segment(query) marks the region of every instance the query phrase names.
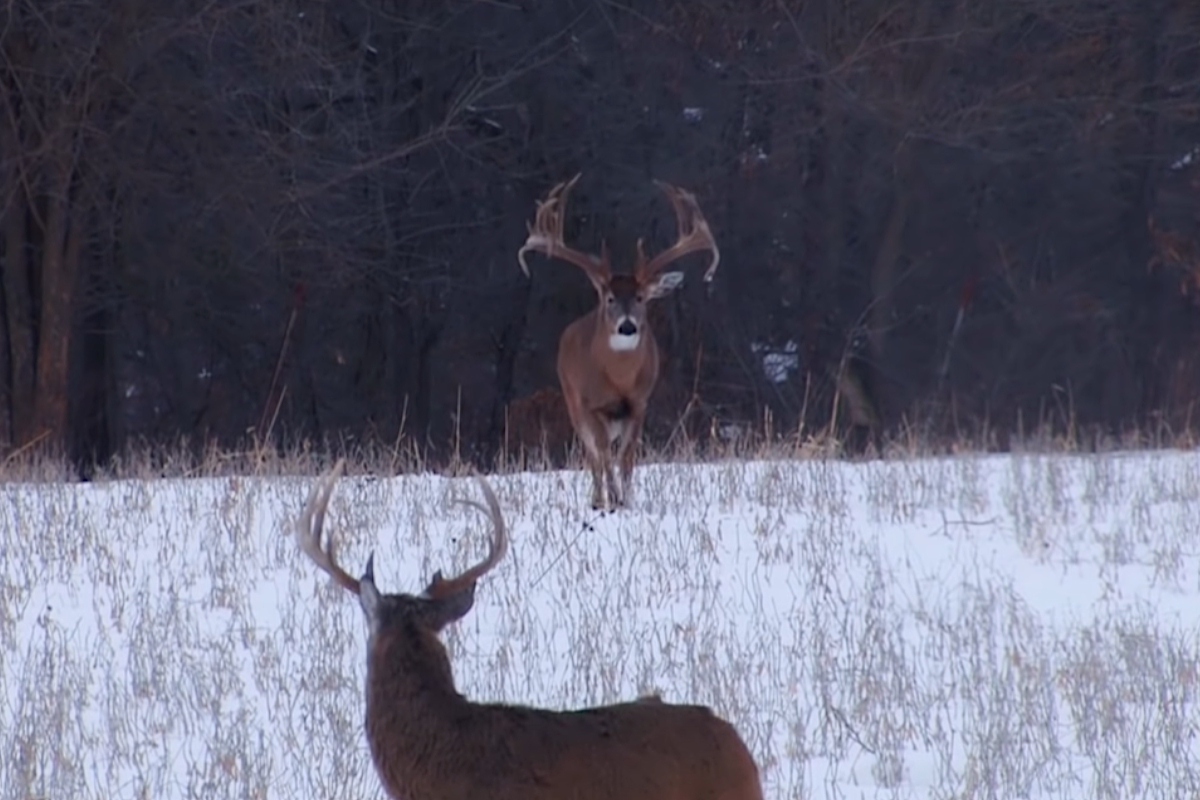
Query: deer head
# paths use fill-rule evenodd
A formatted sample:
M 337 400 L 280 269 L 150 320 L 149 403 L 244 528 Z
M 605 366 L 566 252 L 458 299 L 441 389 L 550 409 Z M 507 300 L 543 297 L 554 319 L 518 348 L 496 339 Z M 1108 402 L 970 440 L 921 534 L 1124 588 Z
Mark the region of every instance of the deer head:
M 562 239 L 566 202 L 570 191 L 581 177 L 581 173 L 570 180 L 557 184 L 538 205 L 534 222 L 528 226 L 529 236 L 518 252 L 518 261 L 527 276 L 529 271 L 525 256 L 527 252 L 540 252 L 549 257 L 558 257 L 581 268 L 590 280 L 598 295 L 598 316 L 602 321 L 612 350 L 620 352 L 635 350 L 641 341 L 641 332 L 646 324 L 647 303 L 672 292 L 683 283 L 684 275 L 680 271 L 664 272 L 666 266 L 687 254 L 703 250 L 711 251 L 712 257 L 703 279 L 710 282 L 719 262 L 719 251 L 693 194 L 661 181 L 655 181 L 671 201 L 675 211 L 679 237 L 675 245 L 647 260 L 641 237 L 637 241 L 637 259 L 632 273 L 613 274 L 606 243 L 602 242 L 600 255 L 596 256 L 568 247 Z

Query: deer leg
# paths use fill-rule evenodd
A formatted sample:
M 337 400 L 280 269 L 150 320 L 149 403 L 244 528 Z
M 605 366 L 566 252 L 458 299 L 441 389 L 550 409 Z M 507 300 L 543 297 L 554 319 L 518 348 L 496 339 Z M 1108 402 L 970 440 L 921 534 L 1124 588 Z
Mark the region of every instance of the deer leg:
M 611 450 L 610 455 L 605 466 L 605 479 L 607 502 L 606 508 L 610 510 L 614 509 L 622 505 L 622 496 L 613 471 L 611 455 Z
M 608 459 L 605 465 L 605 470 L 606 490 L 609 503 L 608 507 L 610 510 L 622 506 L 624 496 L 622 491 L 614 474 L 612 456 L 611 441 L 608 446 Z
M 595 415 L 583 407 L 577 394 L 570 391 L 568 381 L 562 380 L 560 368 L 560 378 L 563 388 L 563 394 L 569 417 L 577 437 L 583 446 L 585 459 L 593 478 L 592 507 L 596 509 L 605 507 L 603 464 L 606 462 L 609 451 L 608 439 L 599 420 L 594 419 Z
M 586 458 L 592 471 L 593 481 L 592 508 L 598 510 L 605 510 L 611 507 L 612 499 L 612 488 L 611 447 L 608 436 L 607 426 L 599 416 L 591 413 L 583 413 L 577 431 L 584 446 Z
M 628 507 L 632 501 L 632 475 L 635 463 L 644 417 L 644 409 L 640 414 L 636 409 L 626 421 L 618 441 L 617 459 L 620 469 L 620 488 L 617 501 L 620 505 Z

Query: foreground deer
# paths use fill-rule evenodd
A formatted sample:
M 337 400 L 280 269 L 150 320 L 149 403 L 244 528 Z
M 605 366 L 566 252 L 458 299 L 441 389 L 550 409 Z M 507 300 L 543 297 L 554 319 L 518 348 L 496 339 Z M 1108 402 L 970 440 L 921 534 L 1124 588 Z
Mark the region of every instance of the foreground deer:
M 336 563 L 332 539 L 322 546 L 322 527 L 331 492 L 344 467 L 342 460 L 314 486 L 295 528 L 300 548 L 342 587 L 357 595 L 369 627 L 366 697 L 366 733 L 375 766 L 386 792 L 397 800 L 647 800 L 762 800 L 757 766 L 733 727 L 703 707 L 670 705 L 651 698 L 631 703 L 567 712 L 506 705 L 472 703 L 456 691 L 447 652 L 437 637 L 443 627 L 463 617 L 472 607 L 477 580 L 491 570 L 507 552 L 507 536 L 497 500 L 486 480 L 478 481 L 487 505 L 459 500 L 486 513 L 492 524 L 492 537 L 487 558 L 452 579 L 437 573 L 421 595 L 382 594 L 375 585 L 372 554 L 360 579 L 353 578 Z
M 604 243 L 599 257 L 567 247 L 562 239 L 566 199 L 579 176 L 554 186 L 538 205 L 534 223 L 529 226 L 529 236 L 517 255 L 524 274 L 530 275 L 525 253 L 532 251 L 563 259 L 583 269 L 599 295 L 597 308 L 568 325 L 560 337 L 557 360 L 558 375 L 572 424 L 583 445 L 593 476 L 593 508 L 609 508 L 629 504 L 633 466 L 648 403 L 659 374 L 659 350 L 647 320 L 647 303 L 676 289 L 684 281 L 682 272 L 661 272 L 665 266 L 690 253 L 711 250 L 711 261 L 703 276 L 709 282 L 719 263 L 719 250 L 693 194 L 668 184 L 656 182 L 673 204 L 678 226 L 678 239 L 674 245 L 647 261 L 639 238 L 634 273 L 612 275 Z M 619 489 L 613 478 L 611 447 L 615 441 L 622 475 Z

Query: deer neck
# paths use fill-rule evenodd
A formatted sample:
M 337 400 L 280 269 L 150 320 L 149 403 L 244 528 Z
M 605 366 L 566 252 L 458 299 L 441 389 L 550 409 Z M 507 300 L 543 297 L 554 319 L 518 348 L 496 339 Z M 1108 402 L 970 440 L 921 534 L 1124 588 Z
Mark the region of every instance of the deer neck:
M 415 647 L 409 642 L 393 640 L 372 642 L 368 664 L 367 689 L 368 727 L 377 724 L 379 730 L 401 731 L 411 729 L 417 739 L 436 735 L 443 722 L 461 718 L 463 708 L 470 703 L 456 691 L 449 663 L 441 644 L 437 642 Z
M 372 644 L 368 664 L 366 708 L 366 736 L 377 771 L 390 796 L 416 800 L 441 800 L 462 795 L 447 792 L 445 787 L 460 779 L 465 766 L 480 749 L 474 738 L 478 727 L 469 721 L 479 710 L 455 690 L 446 653 L 440 644 L 414 647 L 412 641 Z
M 601 366 L 609 381 L 618 386 L 631 385 L 644 370 L 647 360 L 652 357 L 652 353 L 655 343 L 649 328 L 643 324 L 635 342 L 628 341 L 631 337 L 622 337 L 614 335 L 606 323 L 601 323 L 591 341 L 591 353 L 593 360 Z

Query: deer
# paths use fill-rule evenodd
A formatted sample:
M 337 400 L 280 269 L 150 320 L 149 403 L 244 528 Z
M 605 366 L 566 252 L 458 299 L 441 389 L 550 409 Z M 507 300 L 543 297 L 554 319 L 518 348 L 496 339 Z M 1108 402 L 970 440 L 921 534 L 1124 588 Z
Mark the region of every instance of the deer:
M 648 303 L 671 293 L 683 283 L 682 271 L 663 272 L 667 265 L 689 254 L 708 250 L 712 257 L 702 279 L 710 283 L 721 258 L 717 244 L 693 194 L 668 183 L 655 181 L 673 205 L 678 229 L 677 242 L 648 260 L 640 237 L 637 241 L 636 260 L 632 273 L 612 274 L 606 243 L 602 241 L 600 256 L 575 249 L 564 243 L 563 228 L 567 198 L 582 174 L 571 179 L 557 184 L 537 203 L 534 221 L 527 224 L 528 236 L 518 252 L 518 261 L 527 278 L 530 274 L 526 253 L 535 252 L 571 263 L 583 270 L 598 294 L 597 307 L 567 325 L 560 337 L 556 364 L 559 381 L 572 426 L 584 449 L 593 479 L 592 508 L 610 510 L 630 505 L 633 471 L 649 399 L 657 383 L 660 369 L 660 351 L 647 317 Z M 620 470 L 620 485 L 613 479 L 612 448 L 615 443 Z
M 477 582 L 499 563 L 508 550 L 508 535 L 495 493 L 484 478 L 476 476 L 485 503 L 467 499 L 455 500 L 483 512 L 492 527 L 487 554 L 479 563 L 448 579 L 438 570 L 421 594 L 383 594 L 375 582 L 373 550 L 360 577 L 355 579 L 337 563 L 333 535 L 325 537 L 322 530 L 331 494 L 345 467 L 342 459 L 312 487 L 293 532 L 301 550 L 338 585 L 357 597 L 368 627 L 365 732 L 375 770 L 387 795 L 395 800 L 686 800 L 763 800 L 757 765 L 735 728 L 704 706 L 672 705 L 653 695 L 632 702 L 571 711 L 557 711 L 516 705 L 475 703 L 458 693 L 440 631 L 472 610 Z

